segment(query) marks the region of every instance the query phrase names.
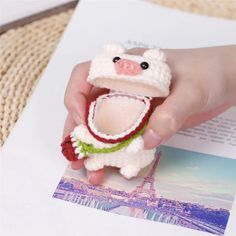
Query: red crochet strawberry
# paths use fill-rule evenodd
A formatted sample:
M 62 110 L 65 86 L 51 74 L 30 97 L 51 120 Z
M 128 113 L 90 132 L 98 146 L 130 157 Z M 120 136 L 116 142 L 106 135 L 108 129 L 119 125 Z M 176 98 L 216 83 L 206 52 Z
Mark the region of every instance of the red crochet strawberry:
M 64 156 L 65 156 L 67 160 L 72 161 L 77 161 L 78 159 L 77 154 L 75 154 L 75 147 L 72 146 L 72 143 L 70 135 L 68 135 L 64 140 L 61 145 L 62 149 L 62 152 Z

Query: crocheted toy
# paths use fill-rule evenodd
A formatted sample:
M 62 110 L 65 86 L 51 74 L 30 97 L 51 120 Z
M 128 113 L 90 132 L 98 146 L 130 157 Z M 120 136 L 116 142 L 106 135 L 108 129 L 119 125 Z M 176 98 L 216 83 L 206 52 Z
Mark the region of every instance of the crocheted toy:
M 146 50 L 142 56 L 132 55 L 126 54 L 124 48 L 118 44 L 106 44 L 103 53 L 96 56 L 92 62 L 87 80 L 91 84 L 96 87 L 111 89 L 109 93 L 98 97 L 88 105 L 86 120 L 86 124 L 80 124 L 66 138 L 62 144 L 62 152 L 69 161 L 75 161 L 79 159 L 85 158 L 84 162 L 85 168 L 91 171 L 95 171 L 107 166 L 112 166 L 120 168 L 120 173 L 128 179 L 137 175 L 140 170 L 150 164 L 154 160 L 155 149 L 149 150 L 145 150 L 142 136 L 149 117 L 152 111 L 152 97 L 163 97 L 168 96 L 171 77 L 171 73 L 164 54 L 160 49 L 152 49 Z

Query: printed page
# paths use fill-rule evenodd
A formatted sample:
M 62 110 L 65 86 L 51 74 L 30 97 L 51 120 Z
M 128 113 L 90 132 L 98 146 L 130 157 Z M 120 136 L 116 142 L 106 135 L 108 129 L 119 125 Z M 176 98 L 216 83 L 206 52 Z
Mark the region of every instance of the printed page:
M 90 59 L 100 51 L 106 41 L 117 41 L 128 45 L 157 45 L 163 48 L 177 48 L 200 47 L 214 45 L 233 44 L 236 40 L 236 24 L 230 21 L 197 16 L 160 7 L 147 1 L 103 1 L 81 0 L 62 39 L 30 101 L 3 148 L 0 160 L 1 169 L 0 180 L 0 234 L 5 236 L 18 235 L 55 235 L 59 236 L 86 235 L 154 235 L 186 236 L 221 235 L 232 236 L 236 235 L 235 223 L 236 219 L 235 188 L 236 177 L 235 143 L 235 132 L 234 128 L 235 110 L 229 111 L 209 123 L 191 130 L 180 132 L 171 139 L 168 144 L 157 149 L 155 161 L 139 173 L 138 177 L 129 181 L 120 176 L 116 170 L 108 169 L 104 184 L 95 187 L 88 184 L 84 170 L 74 172 L 60 153 L 61 136 L 66 113 L 63 103 L 64 92 L 72 69 L 79 62 Z M 234 133 L 227 133 L 229 126 Z M 129 16 L 132 8 L 132 17 Z
M 111 170 L 104 183 L 98 186 L 93 186 L 88 183 L 84 170 L 79 171 L 75 171 L 68 167 L 59 183 L 53 196 L 58 199 L 71 202 L 82 205 L 91 207 L 108 212 L 159 222 L 175 225 L 213 234 L 218 235 L 224 235 L 226 227 L 232 207 L 236 190 L 235 182 L 236 176 L 236 160 L 209 155 L 166 146 L 157 148 L 155 161 L 148 167 L 142 170 L 136 178 L 131 181 L 123 178 L 117 171 Z
M 193 128 L 183 131 L 179 131 L 172 139 L 167 142 L 168 145 L 175 147 L 179 147 L 209 154 L 231 158 L 236 159 L 236 108 L 232 108 L 217 117 L 202 124 Z

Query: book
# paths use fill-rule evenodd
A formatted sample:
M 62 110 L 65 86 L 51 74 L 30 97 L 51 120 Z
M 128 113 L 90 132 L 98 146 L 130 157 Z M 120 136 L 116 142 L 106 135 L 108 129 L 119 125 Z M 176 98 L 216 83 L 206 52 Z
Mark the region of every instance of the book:
M 231 236 L 236 235 L 236 204 L 235 200 L 236 178 L 236 109 L 232 108 L 219 116 L 201 125 L 185 131 L 180 131 L 165 144 L 157 149 L 155 162 L 140 172 L 138 177 L 132 180 L 126 180 L 111 169 L 103 185 L 95 187 L 88 184 L 84 170 L 78 172 L 72 171 L 60 152 L 60 145 L 66 112 L 63 104 L 64 92 L 72 69 L 77 63 L 93 58 L 107 41 L 118 41 L 128 47 L 145 46 L 158 46 L 162 48 L 186 48 L 233 44 L 236 39 L 236 24 L 232 21 L 198 16 L 161 7 L 146 1 L 103 1 L 81 0 L 63 36 L 59 45 L 24 111 L 3 147 L 0 154 L 0 234 L 5 236 L 16 235 L 122 235 L 191 235 L 196 236 L 213 234 Z

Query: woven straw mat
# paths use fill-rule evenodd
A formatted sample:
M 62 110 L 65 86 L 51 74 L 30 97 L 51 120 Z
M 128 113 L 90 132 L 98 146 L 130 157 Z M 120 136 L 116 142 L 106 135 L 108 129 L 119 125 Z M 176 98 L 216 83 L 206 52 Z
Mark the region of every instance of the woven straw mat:
M 67 11 L 44 18 L 18 28 L 9 30 L 0 36 L 0 121 L 0 146 L 3 144 L 22 111 L 37 82 L 40 77 L 50 58 L 74 10 L 67 10 Z M 188 11 L 200 14 L 223 18 L 236 19 L 236 0 L 151 0 L 151 1 L 167 7 Z

